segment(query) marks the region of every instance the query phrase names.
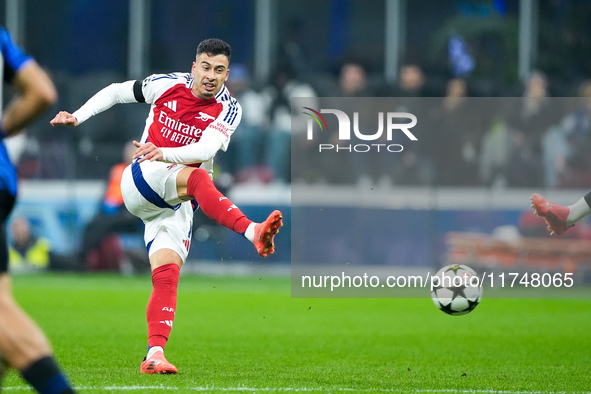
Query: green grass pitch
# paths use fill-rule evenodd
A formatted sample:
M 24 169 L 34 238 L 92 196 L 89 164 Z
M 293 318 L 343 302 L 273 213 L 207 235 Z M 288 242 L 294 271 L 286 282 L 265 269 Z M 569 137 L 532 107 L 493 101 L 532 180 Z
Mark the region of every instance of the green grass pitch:
M 471 393 L 531 393 L 586 392 L 591 389 L 591 299 L 484 299 L 473 312 L 465 316 L 449 316 L 437 310 L 428 296 L 423 299 L 291 299 L 289 278 L 257 277 L 238 278 L 182 276 L 180 281 L 177 314 L 166 352 L 167 358 L 179 368 L 179 375 L 159 376 L 139 375 L 139 365 L 146 350 L 145 308 L 151 288 L 150 277 L 140 276 L 52 274 L 14 277 L 15 297 L 45 331 L 54 346 L 58 360 L 81 393 L 120 392 L 259 392 L 292 391 L 320 392 Z M 16 372 L 8 372 L 3 383 L 4 392 L 30 392 Z

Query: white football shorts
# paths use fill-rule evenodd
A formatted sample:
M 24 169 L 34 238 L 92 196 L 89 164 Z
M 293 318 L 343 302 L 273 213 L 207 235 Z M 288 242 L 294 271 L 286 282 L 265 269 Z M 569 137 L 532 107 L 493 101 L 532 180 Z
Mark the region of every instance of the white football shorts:
M 161 249 L 173 249 L 185 263 L 189 251 L 192 235 L 193 209 L 190 201 L 183 201 L 178 198 L 176 184 L 178 172 L 183 169 L 184 165 L 157 162 L 145 161 L 139 164 L 135 162 L 125 168 L 121 182 L 121 189 L 126 208 L 134 215 L 142 219 L 145 225 L 144 240 L 150 256 L 155 252 Z

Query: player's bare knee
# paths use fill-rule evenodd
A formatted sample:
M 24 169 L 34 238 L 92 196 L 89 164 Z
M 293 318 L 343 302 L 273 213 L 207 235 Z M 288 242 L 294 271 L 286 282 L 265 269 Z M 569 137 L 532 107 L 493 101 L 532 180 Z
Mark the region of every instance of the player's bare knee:
M 152 271 L 153 270 L 159 267 L 169 264 L 175 264 L 179 266 L 179 268 L 183 266 L 183 261 L 177 252 L 171 249 L 160 249 L 151 254 L 149 258 L 151 267 Z
M 176 180 L 177 188 L 177 194 L 180 199 L 190 199 L 187 193 L 187 187 L 189 178 L 194 171 L 201 170 L 197 168 L 187 167 L 178 172 Z
M 189 182 L 195 182 L 199 183 L 203 180 L 211 180 L 210 176 L 208 172 L 204 170 L 199 168 L 188 167 L 178 172 L 180 173 L 177 176 L 177 194 L 180 199 L 190 200 L 195 197 L 188 194 L 188 190 L 190 189 Z

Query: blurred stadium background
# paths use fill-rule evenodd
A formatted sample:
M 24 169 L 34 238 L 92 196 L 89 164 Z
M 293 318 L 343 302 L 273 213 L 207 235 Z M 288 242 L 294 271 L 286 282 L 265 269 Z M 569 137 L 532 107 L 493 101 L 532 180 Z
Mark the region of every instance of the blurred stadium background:
M 432 156 L 421 149 L 393 162 L 390 180 L 360 176 L 342 182 L 330 176 L 326 179 L 293 179 L 304 192 L 328 187 L 336 195 L 333 201 L 322 200 L 335 225 L 357 205 L 337 198 L 375 186 L 386 200 L 392 197 L 395 203 L 364 207 L 366 213 L 392 218 L 399 228 L 412 230 L 398 236 L 403 246 L 381 241 L 371 264 L 400 264 L 387 249 L 396 250 L 404 264 L 433 265 L 447 259 L 449 232 L 472 232 L 491 235 L 501 226 L 504 236 L 514 237 L 511 226 L 523 235 L 543 237 L 544 227 L 522 215 L 532 191 L 542 191 L 563 204 L 575 202 L 591 184 L 591 111 L 572 105 L 563 117 L 538 123 L 557 97 L 591 96 L 591 2 L 578 0 L 456 0 L 450 1 L 364 0 L 257 0 L 204 2 L 191 0 L 5 0 L 0 2 L 0 18 L 22 46 L 47 68 L 59 89 L 59 103 L 28 129 L 26 137 L 11 142 L 21 177 L 21 199 L 12 217 L 28 217 L 34 236 L 48 238 L 54 255 L 72 257 L 60 268 L 87 269 L 86 263 L 77 261 L 83 230 L 100 209 L 111 167 L 121 161 L 125 143 L 140 136 L 148 108 L 144 105 L 119 105 L 75 129 L 52 129 L 48 122 L 59 109 L 73 111 L 94 93 L 109 83 L 160 73 L 189 71 L 199 41 L 215 35 L 233 46 L 229 88 L 244 106 L 244 118 L 227 152 L 218 154 L 218 183 L 247 214 L 263 218 L 271 207 L 283 209 L 290 221 L 290 134 L 284 120 L 290 115 L 289 98 L 296 96 L 338 97 L 445 96 L 534 98 L 535 104 L 517 123 L 508 119 L 483 126 L 471 135 L 442 139 L 440 147 L 456 151 L 455 159 L 440 163 L 452 175 L 444 179 L 425 169 Z M 260 262 L 240 238 L 209 223 L 198 223 L 190 261 Z M 290 229 L 287 225 L 276 254 L 268 260 L 285 269 L 290 260 Z M 348 255 L 346 241 L 335 240 L 319 255 L 326 261 Z M 142 250 L 138 234 L 123 234 L 116 241 L 125 251 Z M 488 162 L 481 159 L 491 145 L 500 153 Z M 567 258 L 552 258 L 553 269 L 565 269 Z M 582 231 L 572 237 L 587 239 L 589 232 Z M 544 144 L 562 149 L 549 153 Z M 97 268 L 122 269 L 119 265 Z

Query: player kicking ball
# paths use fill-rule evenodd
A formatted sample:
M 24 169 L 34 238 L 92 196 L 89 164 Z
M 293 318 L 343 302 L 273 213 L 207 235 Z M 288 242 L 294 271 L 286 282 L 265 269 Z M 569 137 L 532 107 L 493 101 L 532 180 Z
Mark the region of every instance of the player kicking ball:
M 179 73 L 152 75 L 145 79 L 112 84 L 98 92 L 73 114 L 62 111 L 50 122 L 52 126 L 76 127 L 86 120 L 118 103 L 147 103 L 151 105 L 141 140 L 133 142 L 137 148 L 131 164 L 125 169 L 121 183 L 122 194 L 127 209 L 145 222 L 144 238 L 151 266 L 153 289 L 147 306 L 148 352 L 140 368 L 142 374 L 177 374 L 177 368 L 165 359 L 164 350 L 172 328 L 176 309 L 179 272 L 188 255 L 190 245 L 193 214 L 192 200 L 210 218 L 250 240 L 260 255 L 265 257 L 275 252 L 274 237 L 283 223 L 282 213 L 275 209 L 263 223 L 256 223 L 250 220 L 226 197 L 217 190 L 212 181 L 213 159 L 219 149 L 226 150 L 232 134 L 240 123 L 242 112 L 240 105 L 230 94 L 224 83 L 228 79 L 231 47 L 220 39 L 208 39 L 199 44 L 196 58 L 190 73 Z
M 547 227 L 551 235 L 559 235 L 565 232 L 577 222 L 591 213 L 591 192 L 590 192 L 573 204 L 568 206 L 564 206 L 548 200 L 538 193 L 534 193 L 530 198 L 536 215 L 540 216 L 545 220 Z

